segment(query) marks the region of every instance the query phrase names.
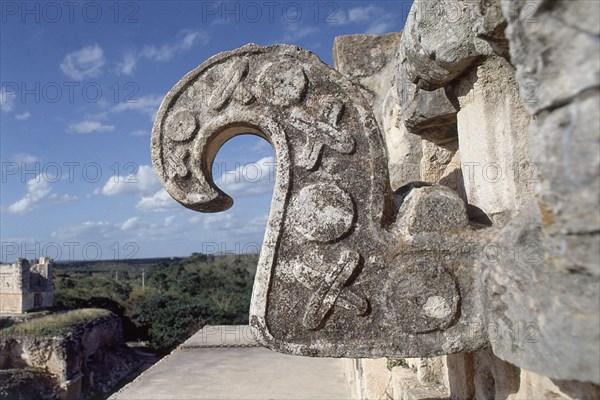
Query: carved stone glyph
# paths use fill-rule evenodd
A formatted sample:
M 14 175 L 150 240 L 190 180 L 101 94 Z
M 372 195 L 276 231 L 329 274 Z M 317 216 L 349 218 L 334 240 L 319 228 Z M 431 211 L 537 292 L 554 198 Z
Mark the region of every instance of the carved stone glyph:
M 203 212 L 226 211 L 233 201 L 215 185 L 211 173 L 212 162 L 223 143 L 238 134 L 251 133 L 270 141 L 277 159 L 275 188 L 252 296 L 250 323 L 257 328 L 262 344 L 281 352 L 310 356 L 363 357 L 390 356 L 425 356 L 478 349 L 485 341 L 471 269 L 477 242 L 468 224 L 464 203 L 452 190 L 433 185 L 413 184 L 393 193 L 389 184 L 386 147 L 371 108 L 355 85 L 309 52 L 293 46 L 279 45 L 264 48 L 252 44 L 216 55 L 185 76 L 164 98 L 154 125 L 152 137 L 152 158 L 160 180 L 173 198 L 186 207 Z

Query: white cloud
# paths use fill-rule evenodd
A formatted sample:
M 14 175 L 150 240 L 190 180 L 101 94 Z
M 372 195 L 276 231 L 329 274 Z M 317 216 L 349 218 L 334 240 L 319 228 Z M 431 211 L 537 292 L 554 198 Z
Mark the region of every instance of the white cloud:
M 196 215 L 190 218 L 189 221 L 190 224 L 196 224 L 201 221 L 202 221 L 202 216 L 205 214 L 200 214 L 202 215 Z
M 164 244 L 165 237 L 183 241 L 187 240 L 186 233 L 193 227 L 175 224 L 175 216 L 165 217 L 164 221 L 154 219 L 146 220 L 137 216 L 130 217 L 121 222 L 89 221 L 74 225 L 59 228 L 51 233 L 51 237 L 65 241 L 75 241 L 81 245 L 75 247 L 75 253 L 81 252 L 83 243 L 94 243 L 102 248 L 102 253 L 113 256 L 118 254 L 122 257 L 137 251 L 143 246 L 147 248 Z M 118 249 L 114 247 L 116 241 L 120 245 Z M 91 256 L 95 255 L 100 252 L 94 251 Z
M 272 152 L 273 148 L 271 144 L 266 140 L 257 137 L 257 139 L 255 143 L 250 149 L 251 154 L 258 153 L 263 153 Z
M 346 10 L 342 9 L 338 10 L 335 14 L 328 18 L 329 23 L 336 24 L 341 26 L 353 24 L 362 26 L 362 31 L 369 34 L 379 34 L 392 31 L 396 22 L 393 14 L 380 7 L 371 4 L 363 7 L 354 7 Z M 284 33 L 281 42 L 294 42 L 319 33 L 319 29 L 314 26 L 303 26 L 299 23 L 289 23 L 284 26 Z
M 268 219 L 268 215 L 264 214 L 253 218 L 243 224 L 238 225 L 234 230 L 235 235 L 252 235 L 259 234 L 264 235 L 264 234 Z
M 171 196 L 167 193 L 165 189 L 161 189 L 150 196 L 144 196 L 140 199 L 136 205 L 136 208 L 142 211 L 147 212 L 159 212 L 170 211 L 174 210 L 181 209 L 181 205 L 171 198 Z
M 134 111 L 140 112 L 146 114 L 153 120 L 159 107 L 162 100 L 163 96 L 153 95 L 144 96 L 131 100 L 127 102 L 122 102 L 113 107 L 113 112 Z
M 69 125 L 68 130 L 71 132 L 80 133 L 84 134 L 96 132 L 103 132 L 114 131 L 114 125 L 105 125 L 100 122 L 96 121 L 91 121 L 87 120 L 83 121 Z
M 167 62 L 171 60 L 177 55 L 191 49 L 197 42 L 204 45 L 209 42 L 209 37 L 207 33 L 203 31 L 188 31 L 180 32 L 179 39 L 171 43 L 165 44 L 159 46 L 151 45 L 147 45 L 138 51 L 129 51 L 123 55 L 122 59 L 117 64 L 116 70 L 117 74 L 131 76 L 134 72 L 140 59 L 143 59 L 160 62 Z
M 18 114 L 14 117 L 18 120 L 22 121 L 27 120 L 31 117 L 31 113 L 29 112 L 25 112 L 21 114 Z
M 125 195 L 147 195 L 156 191 L 160 186 L 152 167 L 147 165 L 141 165 L 138 169 L 137 173 L 124 176 L 114 176 L 109 178 L 102 189 L 102 193 L 106 196 Z
M 201 225 L 204 230 L 209 230 L 218 228 L 220 232 L 224 232 L 226 230 L 231 228 L 236 225 L 236 218 L 233 212 L 231 210 L 229 211 L 212 214 L 201 214 L 195 215 L 187 221 L 192 225 Z
M 20 164 L 28 164 L 33 163 L 39 161 L 38 157 L 35 156 L 27 153 L 17 153 L 12 158 L 15 163 Z
M 284 35 L 281 42 L 294 42 L 301 39 L 319 32 L 318 28 L 307 26 L 300 26 L 299 23 L 289 23 L 284 26 Z
M 185 31 L 182 39 L 179 43 L 178 47 L 183 50 L 187 50 L 191 48 L 196 42 L 200 42 L 203 44 L 207 44 L 209 41 L 209 36 L 205 32 L 197 31 Z
M 356 22 L 361 22 L 373 20 L 381 16 L 381 15 L 386 12 L 382 9 L 374 5 L 370 5 L 365 7 L 356 7 L 348 10 L 348 19 L 351 23 Z
M 268 214 L 262 214 L 246 219 L 247 215 L 240 216 L 231 210 L 225 212 L 213 214 L 197 214 L 188 219 L 189 225 L 194 229 L 201 228 L 203 232 L 210 232 L 212 238 L 221 238 L 226 241 L 250 243 L 256 243 L 258 248 L 264 235 L 268 219 Z
M 381 22 L 374 23 L 370 25 L 366 32 L 368 34 L 381 34 L 388 33 L 392 31 L 393 23 L 393 21 L 379 21 Z
M 169 61 L 175 57 L 175 55 L 190 49 L 195 43 L 207 44 L 209 42 L 209 38 L 208 34 L 202 31 L 186 31 L 181 34 L 180 39 L 174 43 L 164 44 L 160 46 L 146 45 L 139 54 L 140 57 L 159 62 L 165 62 Z
M 14 108 L 14 102 L 16 93 L 12 93 L 7 92 L 5 88 L 0 87 L 0 111 L 7 112 L 11 112 Z
M 364 22 L 371 21 L 380 17 L 386 13 L 386 11 L 379 7 L 371 4 L 365 7 L 355 7 L 347 10 L 340 10 L 331 18 L 337 22 L 337 23 L 345 25 L 345 24 L 360 23 Z
M 135 68 L 137 64 L 137 56 L 131 52 L 127 52 L 123 57 L 122 61 L 117 64 L 117 73 L 121 75 L 128 75 L 128 76 L 132 75 Z
M 132 136 L 148 136 L 149 134 L 149 132 L 144 130 L 136 130 L 132 132 L 129 134 Z
M 169 226 L 173 225 L 174 222 L 176 217 L 173 215 L 171 216 L 169 216 L 164 219 L 164 224 L 165 226 Z
M 37 204 L 49 194 L 51 190 L 50 184 L 46 181 L 42 175 L 38 175 L 37 177 L 32 179 L 27 182 L 27 192 L 24 197 L 10 205 L 7 209 L 9 213 L 18 214 L 24 214 L 33 210 Z
M 220 178 L 217 184 L 224 191 L 232 196 L 237 195 L 241 196 L 262 194 L 272 191 L 274 184 L 276 163 L 274 157 L 270 156 L 261 159 L 253 163 L 246 164 L 238 167 L 234 170 L 223 173 Z
M 100 75 L 105 60 L 102 48 L 97 44 L 83 48 L 65 56 L 60 66 L 61 71 L 70 78 L 77 80 L 82 80 L 88 78 L 92 78 Z
M 348 10 L 340 10 L 334 17 L 339 25 L 356 24 L 366 24 L 368 25 L 365 31 L 368 34 L 380 34 L 393 31 L 395 21 L 394 19 L 394 15 L 379 7 L 374 5 L 370 5 L 363 7 L 355 7 Z
M 218 227 L 222 229 L 230 229 L 234 225 L 235 221 L 235 217 L 233 213 L 223 212 L 225 213 L 211 214 L 206 216 L 203 220 L 203 224 L 205 229 L 217 228 Z
M 73 195 L 66 194 L 62 195 L 58 195 L 53 193 L 48 198 L 53 201 L 53 202 L 58 204 L 60 203 L 64 203 L 73 201 L 78 200 L 78 197 Z
M 114 233 L 117 228 L 112 223 L 101 221 L 87 221 L 78 225 L 65 228 L 60 228 L 57 230 L 52 232 L 51 237 L 60 239 L 61 240 L 73 240 L 79 243 L 88 241 L 89 242 L 100 240 L 114 239 Z M 81 247 L 77 250 L 81 251 Z
M 132 217 L 128 219 L 121 225 L 120 229 L 123 230 L 130 230 L 135 229 L 138 225 L 139 227 L 139 218 L 137 217 Z
M 43 201 L 50 201 L 55 204 L 69 202 L 77 200 L 77 196 L 66 194 L 60 195 L 52 193 L 52 187 L 50 182 L 55 182 L 55 178 L 44 174 L 40 174 L 27 182 L 27 193 L 20 199 L 8 206 L 6 211 L 13 214 L 25 214 L 30 212 L 35 209 L 38 204 Z M 37 160 L 37 157 L 22 153 L 21 153 L 15 156 L 15 159 L 20 158 L 23 160 Z

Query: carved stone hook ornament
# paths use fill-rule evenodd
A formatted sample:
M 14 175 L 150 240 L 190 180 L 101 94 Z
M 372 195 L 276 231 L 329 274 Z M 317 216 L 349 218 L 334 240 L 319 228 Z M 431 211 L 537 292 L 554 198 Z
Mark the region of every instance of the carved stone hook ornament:
M 230 208 L 234 201 L 213 183 L 212 164 L 219 148 L 236 134 L 253 133 L 271 142 L 277 161 L 274 193 L 252 294 L 250 320 L 264 345 L 285 353 L 310 356 L 356 357 L 398 356 L 422 357 L 477 349 L 486 342 L 472 269 L 478 242 L 469 226 L 464 203 L 453 190 L 436 185 L 414 184 L 393 194 L 389 184 L 386 147 L 370 106 L 353 83 L 309 52 L 294 46 L 280 45 L 265 47 L 250 44 L 233 51 L 220 53 L 193 70 L 174 86 L 162 102 L 152 132 L 152 159 L 158 176 L 170 195 L 185 207 L 202 212 L 219 212 Z

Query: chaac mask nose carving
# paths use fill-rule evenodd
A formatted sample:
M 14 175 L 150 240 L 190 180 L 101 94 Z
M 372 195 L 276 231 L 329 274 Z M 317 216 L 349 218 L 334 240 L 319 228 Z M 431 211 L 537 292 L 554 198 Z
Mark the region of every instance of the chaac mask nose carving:
M 164 98 L 152 132 L 152 159 L 160 180 L 173 198 L 186 207 L 203 212 L 220 212 L 232 206 L 232 199 L 214 184 L 210 170 L 217 152 L 224 142 L 241 133 L 253 133 L 267 139 L 274 147 L 277 163 L 277 177 L 252 297 L 250 319 L 264 345 L 286 353 L 316 356 L 358 357 L 391 356 L 424 356 L 473 350 L 484 345 L 483 325 L 476 320 L 477 297 L 472 276 L 472 257 L 477 245 L 469 229 L 464 202 L 451 190 L 434 185 L 409 188 L 394 196 L 389 185 L 385 145 L 369 104 L 350 81 L 309 52 L 293 46 L 279 45 L 262 48 L 252 44 L 216 55 L 185 76 Z

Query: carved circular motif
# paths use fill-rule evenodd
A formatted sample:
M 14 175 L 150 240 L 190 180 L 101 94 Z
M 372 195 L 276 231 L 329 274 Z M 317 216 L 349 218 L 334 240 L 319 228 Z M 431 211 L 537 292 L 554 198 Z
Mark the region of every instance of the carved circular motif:
M 307 239 L 312 241 L 327 242 L 336 240 L 348 232 L 353 223 L 355 213 L 354 204 L 350 195 L 336 185 L 328 184 L 314 184 L 304 187 L 293 201 L 291 209 L 291 217 L 294 223 L 294 228 Z
M 307 84 L 307 79 L 301 66 L 289 61 L 280 62 L 272 64 L 266 68 L 259 78 L 261 91 L 264 98 L 272 104 L 278 106 L 288 106 L 301 100 L 304 94 Z
M 427 300 L 423 307 L 425 314 L 429 317 L 438 319 L 442 319 L 448 316 L 452 311 L 449 304 L 443 297 L 439 296 L 430 296 Z
M 388 276 L 384 280 L 384 290 L 386 294 L 386 307 L 393 313 L 395 325 L 404 332 L 421 333 L 446 329 L 451 323 L 458 310 L 459 293 L 456 288 L 456 283 L 452 275 L 439 265 L 440 260 L 433 255 L 425 255 L 424 254 L 400 254 L 389 266 Z
M 191 139 L 198 130 L 198 123 L 195 117 L 190 112 L 181 110 L 183 111 L 178 111 L 168 117 L 167 116 L 166 126 L 164 132 L 171 139 L 177 141 L 185 141 Z

